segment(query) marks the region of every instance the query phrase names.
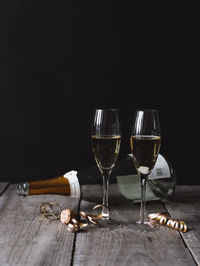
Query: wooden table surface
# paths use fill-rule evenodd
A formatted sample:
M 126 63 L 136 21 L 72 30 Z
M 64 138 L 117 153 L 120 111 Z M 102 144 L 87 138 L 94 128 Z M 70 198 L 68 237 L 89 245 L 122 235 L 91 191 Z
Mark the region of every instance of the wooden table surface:
M 77 200 L 70 197 L 58 195 L 39 195 L 24 197 L 18 197 L 16 194 L 16 186 L 4 183 L 0 183 L 0 265 L 30 265 L 74 265 L 78 266 L 83 265 L 95 266 L 144 265 L 164 265 L 169 266 L 200 265 L 200 186 L 178 186 L 173 198 L 164 203 L 159 202 L 149 203 L 147 205 L 148 212 L 168 211 L 171 216 L 176 219 L 185 221 L 189 228 L 188 232 L 184 233 L 162 226 L 157 231 L 145 233 L 140 233 L 128 230 L 127 224 L 131 223 L 137 219 L 139 215 L 139 204 L 132 204 L 128 201 L 124 200 L 117 192 L 115 185 L 111 185 L 109 193 L 110 197 L 111 212 L 111 216 L 125 224 L 120 228 L 115 230 L 101 229 L 89 229 L 75 234 L 68 231 L 67 226 L 63 224 L 58 220 L 40 219 L 40 204 L 46 201 L 60 203 L 61 209 L 70 208 L 76 212 L 83 210 L 90 213 L 92 208 L 97 203 L 101 203 L 102 189 L 101 185 L 86 185 L 82 186 L 83 196 L 81 200 Z

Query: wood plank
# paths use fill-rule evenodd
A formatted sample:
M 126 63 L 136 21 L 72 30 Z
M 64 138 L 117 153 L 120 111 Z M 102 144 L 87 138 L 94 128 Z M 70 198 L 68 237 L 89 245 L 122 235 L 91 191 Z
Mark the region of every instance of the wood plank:
M 111 216 L 124 224 L 123 227 L 115 230 L 103 229 L 89 229 L 83 233 L 77 233 L 75 244 L 75 249 L 73 261 L 75 266 L 84 265 L 90 266 L 107 265 L 111 266 L 140 265 L 162 265 L 166 266 L 173 265 L 175 266 L 180 265 L 196 265 L 190 253 L 184 244 L 178 232 L 163 226 L 158 230 L 153 232 L 143 233 L 135 232 L 128 229 L 127 225 L 137 220 L 139 216 L 139 204 L 132 204 L 120 196 L 115 184 L 110 185 L 110 186 L 109 194 L 111 209 Z M 97 203 L 101 203 L 102 199 L 102 186 L 96 185 L 82 186 L 83 196 L 80 206 L 80 210 L 91 212 L 91 208 Z M 164 211 L 162 203 L 148 203 L 147 209 L 151 212 Z M 87 194 L 87 200 L 85 200 Z
M 25 197 L 17 197 L 15 185 L 11 185 L 1 197 L 0 202 L 0 251 L 1 265 L 30 265 L 28 266 L 37 265 L 70 265 L 71 261 L 74 239 L 75 235 L 67 231 L 67 227 L 58 220 L 53 220 L 45 219 L 41 222 L 39 218 L 40 212 L 40 206 L 42 202 L 55 202 L 60 204 L 61 209 L 70 208 L 77 212 L 79 201 L 69 197 L 58 195 L 37 195 Z
M 9 183 L 5 182 L 0 182 L 0 196 L 4 193 L 9 185 Z
M 176 190 L 175 194 L 171 200 L 165 203 L 167 209 L 171 216 L 175 219 L 182 220 L 186 222 L 189 228 L 188 232 L 181 234 L 188 248 L 192 254 L 198 265 L 200 265 L 200 186 L 178 186 Z

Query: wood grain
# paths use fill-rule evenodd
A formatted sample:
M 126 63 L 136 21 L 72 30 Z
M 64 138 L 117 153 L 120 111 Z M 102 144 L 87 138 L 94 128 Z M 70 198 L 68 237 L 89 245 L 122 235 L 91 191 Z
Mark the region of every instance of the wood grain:
M 17 196 L 15 186 L 11 185 L 4 194 L 0 197 L 0 256 L 1 260 L 0 265 L 30 265 L 28 266 L 37 265 L 70 265 L 72 256 L 74 239 L 75 235 L 67 231 L 67 227 L 59 221 L 46 219 L 40 222 L 40 206 L 42 202 L 55 202 L 60 204 L 61 209 L 70 208 L 77 212 L 79 201 L 76 200 L 69 197 L 57 195 L 37 195 L 25 197 L 24 198 Z
M 0 196 L 3 195 L 4 191 L 5 192 L 9 185 L 9 183 L 4 182 L 0 182 Z
M 24 198 L 16 196 L 16 189 L 15 185 L 11 185 L 0 197 L 0 266 L 31 265 L 50 265 L 101 266 L 105 265 L 114 266 L 145 265 L 143 266 L 159 265 L 172 265 L 176 266 L 195 265 L 200 265 L 200 243 L 199 245 L 200 233 L 199 223 L 200 221 L 200 187 L 178 187 L 174 198 L 165 203 L 165 208 L 160 202 L 148 203 L 147 208 L 148 212 L 154 212 L 167 210 L 174 218 L 184 220 L 189 226 L 190 230 L 186 233 L 181 233 L 162 225 L 159 230 L 147 233 L 140 233 L 128 230 L 128 225 L 137 220 L 139 216 L 139 204 L 132 204 L 120 195 L 116 185 L 112 184 L 109 191 L 111 217 L 122 222 L 124 224 L 122 228 L 114 230 L 89 228 L 80 232 L 75 235 L 67 231 L 67 227 L 59 221 L 53 221 L 46 219 L 41 221 L 40 214 L 40 207 L 41 203 L 46 201 L 60 203 L 61 209 L 70 208 L 77 212 L 79 203 L 77 200 L 69 197 L 57 195 L 41 195 L 29 196 Z M 82 187 L 82 197 L 80 209 L 85 211 L 91 213 L 94 205 L 102 202 L 102 186 L 98 185 L 86 185 Z
M 189 228 L 188 232 L 184 233 L 181 233 L 183 239 L 184 239 L 185 243 L 192 254 L 198 265 L 200 265 L 200 186 L 178 186 L 176 190 L 175 194 L 172 200 L 166 202 L 166 207 L 172 217 L 172 218 L 185 221 Z
M 115 185 L 114 184 L 110 186 L 109 196 L 112 207 L 110 208 L 112 218 L 120 221 L 124 224 L 122 228 L 114 230 L 104 229 L 89 229 L 85 232 L 77 234 L 75 245 L 75 251 L 73 261 L 75 266 L 84 265 L 90 266 L 117 265 L 129 266 L 130 265 L 167 265 L 165 266 L 174 265 L 196 265 L 190 253 L 184 244 L 180 236 L 179 232 L 166 227 L 162 227 L 157 231 L 145 233 L 140 233 L 128 230 L 127 225 L 137 220 L 139 216 L 139 204 L 134 205 L 129 203 L 120 196 Z M 90 213 L 95 203 L 101 203 L 102 197 L 102 187 L 98 185 L 82 186 L 83 195 L 87 194 L 89 201 L 81 200 L 80 209 Z M 161 203 L 149 203 L 147 207 L 150 212 L 164 211 Z

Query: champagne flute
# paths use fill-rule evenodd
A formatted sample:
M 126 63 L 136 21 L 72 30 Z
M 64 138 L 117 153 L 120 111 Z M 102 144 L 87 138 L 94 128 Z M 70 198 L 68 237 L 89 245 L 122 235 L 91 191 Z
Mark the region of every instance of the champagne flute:
M 99 221 L 98 226 L 102 228 L 108 228 L 112 229 L 120 227 L 121 225 L 120 223 L 111 219 L 109 215 L 108 200 L 108 194 L 109 178 L 118 156 L 120 148 L 121 138 L 120 130 L 119 111 L 116 109 L 94 109 L 94 115 L 92 123 L 92 130 L 91 134 L 92 148 L 94 154 L 95 160 L 103 178 L 103 198 L 102 217 Z
M 150 110 L 146 109 L 144 110 L 136 110 L 134 116 L 132 131 L 132 134 L 130 139 L 131 147 L 131 153 L 132 151 L 134 165 L 141 179 L 141 199 L 140 220 L 134 225 L 134 229 L 141 231 L 145 231 L 158 229 L 159 227 L 158 225 L 149 222 L 146 217 L 146 204 L 145 200 L 146 192 L 146 184 L 148 177 L 155 165 L 160 148 L 161 144 L 161 133 L 159 119 L 158 110 Z

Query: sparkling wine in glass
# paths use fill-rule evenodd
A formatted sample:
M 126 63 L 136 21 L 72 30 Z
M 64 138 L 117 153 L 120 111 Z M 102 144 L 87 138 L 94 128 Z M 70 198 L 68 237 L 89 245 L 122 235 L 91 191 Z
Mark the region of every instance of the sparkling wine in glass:
M 109 178 L 118 156 L 120 148 L 121 138 L 120 130 L 119 111 L 116 109 L 97 109 L 94 111 L 94 115 L 92 123 L 92 131 L 91 135 L 92 149 L 94 154 L 95 160 L 100 171 L 103 179 L 103 198 L 102 217 L 98 224 L 99 227 L 104 228 L 108 228 L 112 229 L 120 227 L 122 225 L 117 221 L 112 220 L 109 215 L 108 194 Z
M 146 182 L 148 177 L 155 165 L 160 148 L 161 144 L 161 135 L 159 119 L 158 110 L 146 110 L 136 110 L 135 113 L 133 122 L 132 133 L 130 140 L 131 146 L 131 153 L 132 151 L 134 165 L 141 179 L 141 200 L 140 219 L 137 223 L 133 225 L 135 230 L 143 231 L 154 230 L 160 227 L 156 224 L 150 223 L 146 217 L 146 204 L 145 200 L 146 192 Z

